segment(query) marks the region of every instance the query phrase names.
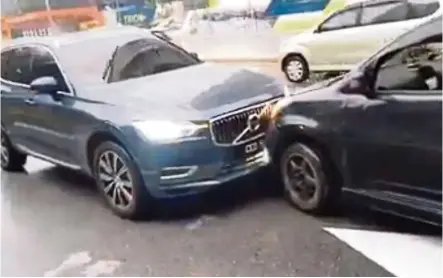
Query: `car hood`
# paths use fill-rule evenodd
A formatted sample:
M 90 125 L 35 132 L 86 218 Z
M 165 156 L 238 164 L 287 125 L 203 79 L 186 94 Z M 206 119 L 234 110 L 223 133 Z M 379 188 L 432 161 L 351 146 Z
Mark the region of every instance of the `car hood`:
M 205 120 L 218 115 L 283 95 L 284 91 L 283 83 L 274 78 L 251 70 L 210 63 L 203 63 L 197 65 L 149 76 L 87 88 L 87 100 L 100 102 L 104 104 L 116 107 L 126 114 L 132 114 L 132 118 L 139 119 L 150 118 L 200 120 Z

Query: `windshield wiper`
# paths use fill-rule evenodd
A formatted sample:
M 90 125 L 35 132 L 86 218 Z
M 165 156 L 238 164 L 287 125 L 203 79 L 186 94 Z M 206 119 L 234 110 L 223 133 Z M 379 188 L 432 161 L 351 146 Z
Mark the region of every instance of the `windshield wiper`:
M 114 51 L 110 58 L 107 62 L 106 65 L 103 75 L 102 74 L 102 79 L 105 80 L 106 78 L 106 77 L 110 71 L 112 62 L 114 59 L 116 55 L 118 50 L 121 47 L 117 46 Z

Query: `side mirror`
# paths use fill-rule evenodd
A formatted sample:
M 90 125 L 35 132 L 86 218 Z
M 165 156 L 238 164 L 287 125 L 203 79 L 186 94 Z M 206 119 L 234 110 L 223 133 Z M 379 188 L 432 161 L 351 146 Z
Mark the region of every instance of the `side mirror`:
M 57 92 L 59 88 L 58 83 L 54 77 L 50 76 L 44 76 L 35 79 L 31 82 L 30 87 L 31 90 L 35 91 L 39 94 L 49 94 L 53 95 Z
M 190 55 L 196 59 L 199 59 L 199 57 L 197 53 L 193 52 L 191 52 Z
M 340 91 L 345 94 L 357 94 L 366 96 L 366 97 L 371 99 L 375 98 L 375 93 L 371 87 L 370 83 L 371 78 L 369 77 L 367 73 L 358 71 L 359 72 L 349 73 L 348 79 L 347 77 L 340 87 Z

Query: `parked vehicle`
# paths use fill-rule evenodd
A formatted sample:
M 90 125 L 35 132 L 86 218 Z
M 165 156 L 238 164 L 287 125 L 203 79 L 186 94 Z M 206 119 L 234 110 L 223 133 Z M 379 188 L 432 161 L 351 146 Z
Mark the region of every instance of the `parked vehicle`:
M 202 62 L 196 56 L 145 30 L 132 27 L 120 27 L 110 30 L 94 30 L 52 38 L 19 39 L 1 50 L 1 155 L 1 165 L 4 170 L 18 170 L 25 164 L 28 154 L 62 166 L 83 171 L 95 178 L 99 189 L 114 212 L 124 218 L 133 218 L 152 211 L 154 200 L 196 194 L 224 183 L 250 174 L 269 163 L 268 151 L 263 146 L 266 121 L 260 121 L 260 113 L 284 94 L 283 85 L 273 78 L 249 70 Z
M 345 72 L 354 68 L 357 64 L 366 59 L 378 49 L 405 32 L 436 16 L 441 15 L 441 8 L 438 0 L 369 0 L 351 4 L 329 16 L 315 28 L 293 37 L 283 42 L 280 48 L 280 65 L 288 80 L 294 82 L 302 82 L 308 79 L 312 72 Z
M 352 197 L 374 209 L 408 218 L 441 225 L 442 214 L 442 20 L 439 16 L 401 36 L 349 73 L 313 86 L 284 99 L 275 105 L 272 113 L 273 123 L 270 129 L 267 143 L 283 182 L 288 201 L 306 213 L 321 213 L 327 211 L 344 196 Z

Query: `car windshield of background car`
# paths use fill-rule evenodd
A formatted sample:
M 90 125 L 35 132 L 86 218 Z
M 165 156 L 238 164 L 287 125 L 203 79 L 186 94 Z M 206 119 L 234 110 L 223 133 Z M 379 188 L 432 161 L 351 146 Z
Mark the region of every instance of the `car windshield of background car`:
M 103 74 L 116 48 L 119 47 L 119 51 L 126 48 L 125 46 L 132 41 L 141 39 L 133 36 L 123 37 L 111 37 L 107 38 L 93 39 L 86 41 L 62 46 L 57 50 L 57 54 L 70 80 L 75 84 L 83 86 L 92 86 L 107 83 L 103 78 Z M 163 63 L 168 65 L 167 69 L 171 70 L 174 69 L 200 63 L 201 62 L 183 50 L 168 44 L 164 42 L 160 42 L 163 51 L 167 55 L 162 55 L 163 59 Z M 158 72 L 164 71 L 160 69 Z M 135 52 L 138 50 L 132 50 Z
M 385 54 L 393 51 L 402 49 L 410 45 L 418 43 L 425 40 L 430 37 L 439 35 L 442 31 L 441 27 L 442 23 L 442 17 L 440 16 L 432 19 L 405 33 L 401 35 L 396 39 L 394 41 L 383 47 L 368 59 L 361 63 L 358 67 L 359 71 L 366 69 L 369 65 L 373 63 Z
M 102 77 L 106 67 L 114 52 L 117 46 L 120 46 L 134 39 L 134 35 L 122 35 L 120 36 L 113 36 L 105 38 L 97 38 L 65 44 L 56 49 L 56 54 L 60 61 L 64 71 L 66 72 L 70 81 L 75 85 L 79 85 L 86 86 L 104 84 L 105 82 Z

